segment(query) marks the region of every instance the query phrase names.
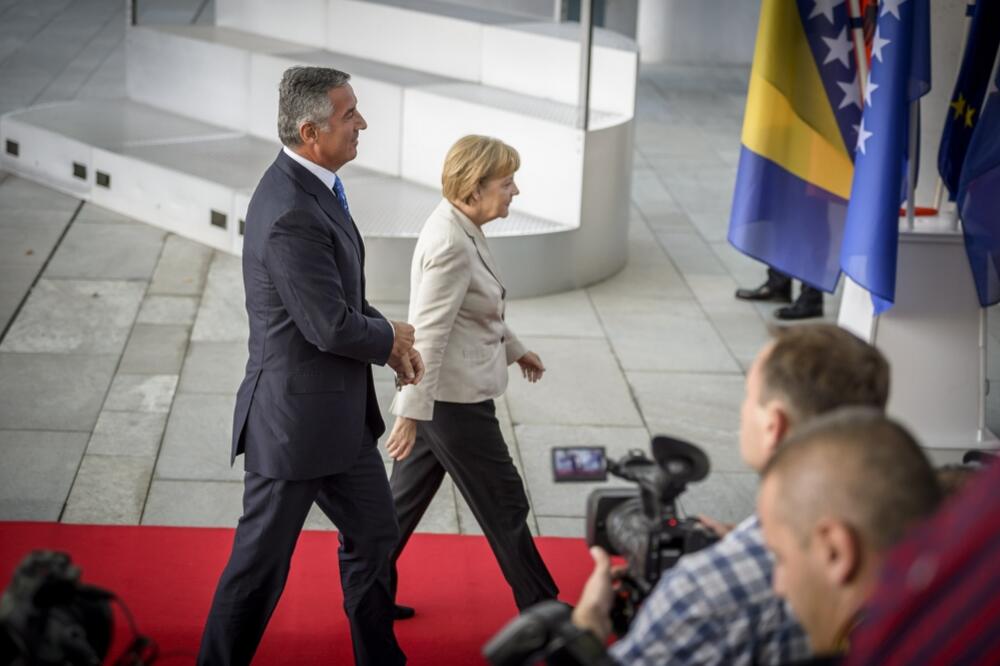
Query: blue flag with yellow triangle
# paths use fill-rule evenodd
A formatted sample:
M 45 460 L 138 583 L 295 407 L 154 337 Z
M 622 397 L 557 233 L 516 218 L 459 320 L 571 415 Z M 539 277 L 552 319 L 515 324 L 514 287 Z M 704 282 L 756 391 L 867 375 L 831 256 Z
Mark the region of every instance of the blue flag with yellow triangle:
M 824 291 L 834 291 L 841 271 L 838 260 L 853 172 L 853 149 L 862 108 L 861 92 L 850 33 L 847 3 L 843 0 L 763 0 L 741 136 L 741 149 L 728 235 L 729 242 L 740 251 Z

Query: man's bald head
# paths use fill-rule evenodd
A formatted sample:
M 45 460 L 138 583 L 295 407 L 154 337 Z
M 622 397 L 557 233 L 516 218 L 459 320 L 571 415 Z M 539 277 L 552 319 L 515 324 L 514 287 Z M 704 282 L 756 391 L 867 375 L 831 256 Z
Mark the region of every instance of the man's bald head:
M 763 471 L 763 478 L 775 478 L 780 489 L 777 496 L 789 525 L 805 539 L 811 528 L 822 515 L 834 516 L 858 531 L 867 545 L 879 551 L 898 541 L 909 526 L 933 512 L 940 500 L 941 493 L 935 472 L 918 444 L 903 427 L 876 409 L 855 407 L 842 409 L 810 421 L 792 434 L 780 447 Z

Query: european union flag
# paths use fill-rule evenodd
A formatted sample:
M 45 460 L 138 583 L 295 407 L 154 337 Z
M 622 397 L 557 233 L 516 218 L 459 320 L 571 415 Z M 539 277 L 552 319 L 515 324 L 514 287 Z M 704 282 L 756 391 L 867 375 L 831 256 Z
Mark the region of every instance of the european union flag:
M 928 0 L 884 0 L 879 6 L 878 23 L 872 45 L 871 65 L 864 91 L 864 111 L 858 130 L 855 168 L 839 264 L 844 272 L 871 293 L 875 314 L 890 308 L 894 300 L 899 222 L 899 205 L 903 195 L 901 185 L 905 180 L 910 103 L 930 90 L 929 17 Z
M 1000 90 L 1000 69 L 986 101 L 983 112 L 973 133 L 962 171 L 958 194 L 958 207 L 965 235 L 965 243 L 980 303 L 984 307 L 1000 302 L 1000 214 Z
M 847 4 L 844 0 L 763 0 L 741 139 L 741 149 L 728 238 L 737 249 L 809 284 L 831 292 L 836 286 L 840 272 L 838 257 L 853 172 L 854 127 L 858 125 L 863 105 L 848 21 Z
M 964 55 L 955 86 L 941 141 L 938 158 L 939 173 L 953 200 L 957 197 L 962 166 L 974 130 L 982 109 L 982 105 L 1000 40 L 1000 3 L 996 0 L 977 0 L 975 4 L 969 7 L 970 21 Z

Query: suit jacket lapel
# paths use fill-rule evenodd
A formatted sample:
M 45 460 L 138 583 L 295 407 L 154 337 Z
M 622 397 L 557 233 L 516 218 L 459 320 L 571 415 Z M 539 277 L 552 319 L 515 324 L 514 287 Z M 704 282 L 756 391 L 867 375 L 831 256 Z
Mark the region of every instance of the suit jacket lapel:
M 505 295 L 505 288 L 497 270 L 481 229 L 477 227 L 467 218 L 454 208 L 450 202 L 444 201 L 452 209 L 453 213 L 463 230 L 470 238 L 473 242 L 477 253 L 487 270 L 500 286 Z
M 283 151 L 279 153 L 277 162 L 279 167 L 295 180 L 301 187 L 315 198 L 325 213 L 347 233 L 363 265 L 364 253 L 360 233 L 350 216 L 343 209 L 332 191 L 326 188 L 319 179 L 289 157 Z

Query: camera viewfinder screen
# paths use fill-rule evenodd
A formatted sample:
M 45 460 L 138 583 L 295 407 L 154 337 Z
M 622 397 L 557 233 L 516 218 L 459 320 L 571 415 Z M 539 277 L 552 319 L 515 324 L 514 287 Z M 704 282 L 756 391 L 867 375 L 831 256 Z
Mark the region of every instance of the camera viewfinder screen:
M 604 481 L 606 478 L 605 447 L 553 447 L 552 452 L 552 462 L 554 481 L 559 482 L 582 481 Z

